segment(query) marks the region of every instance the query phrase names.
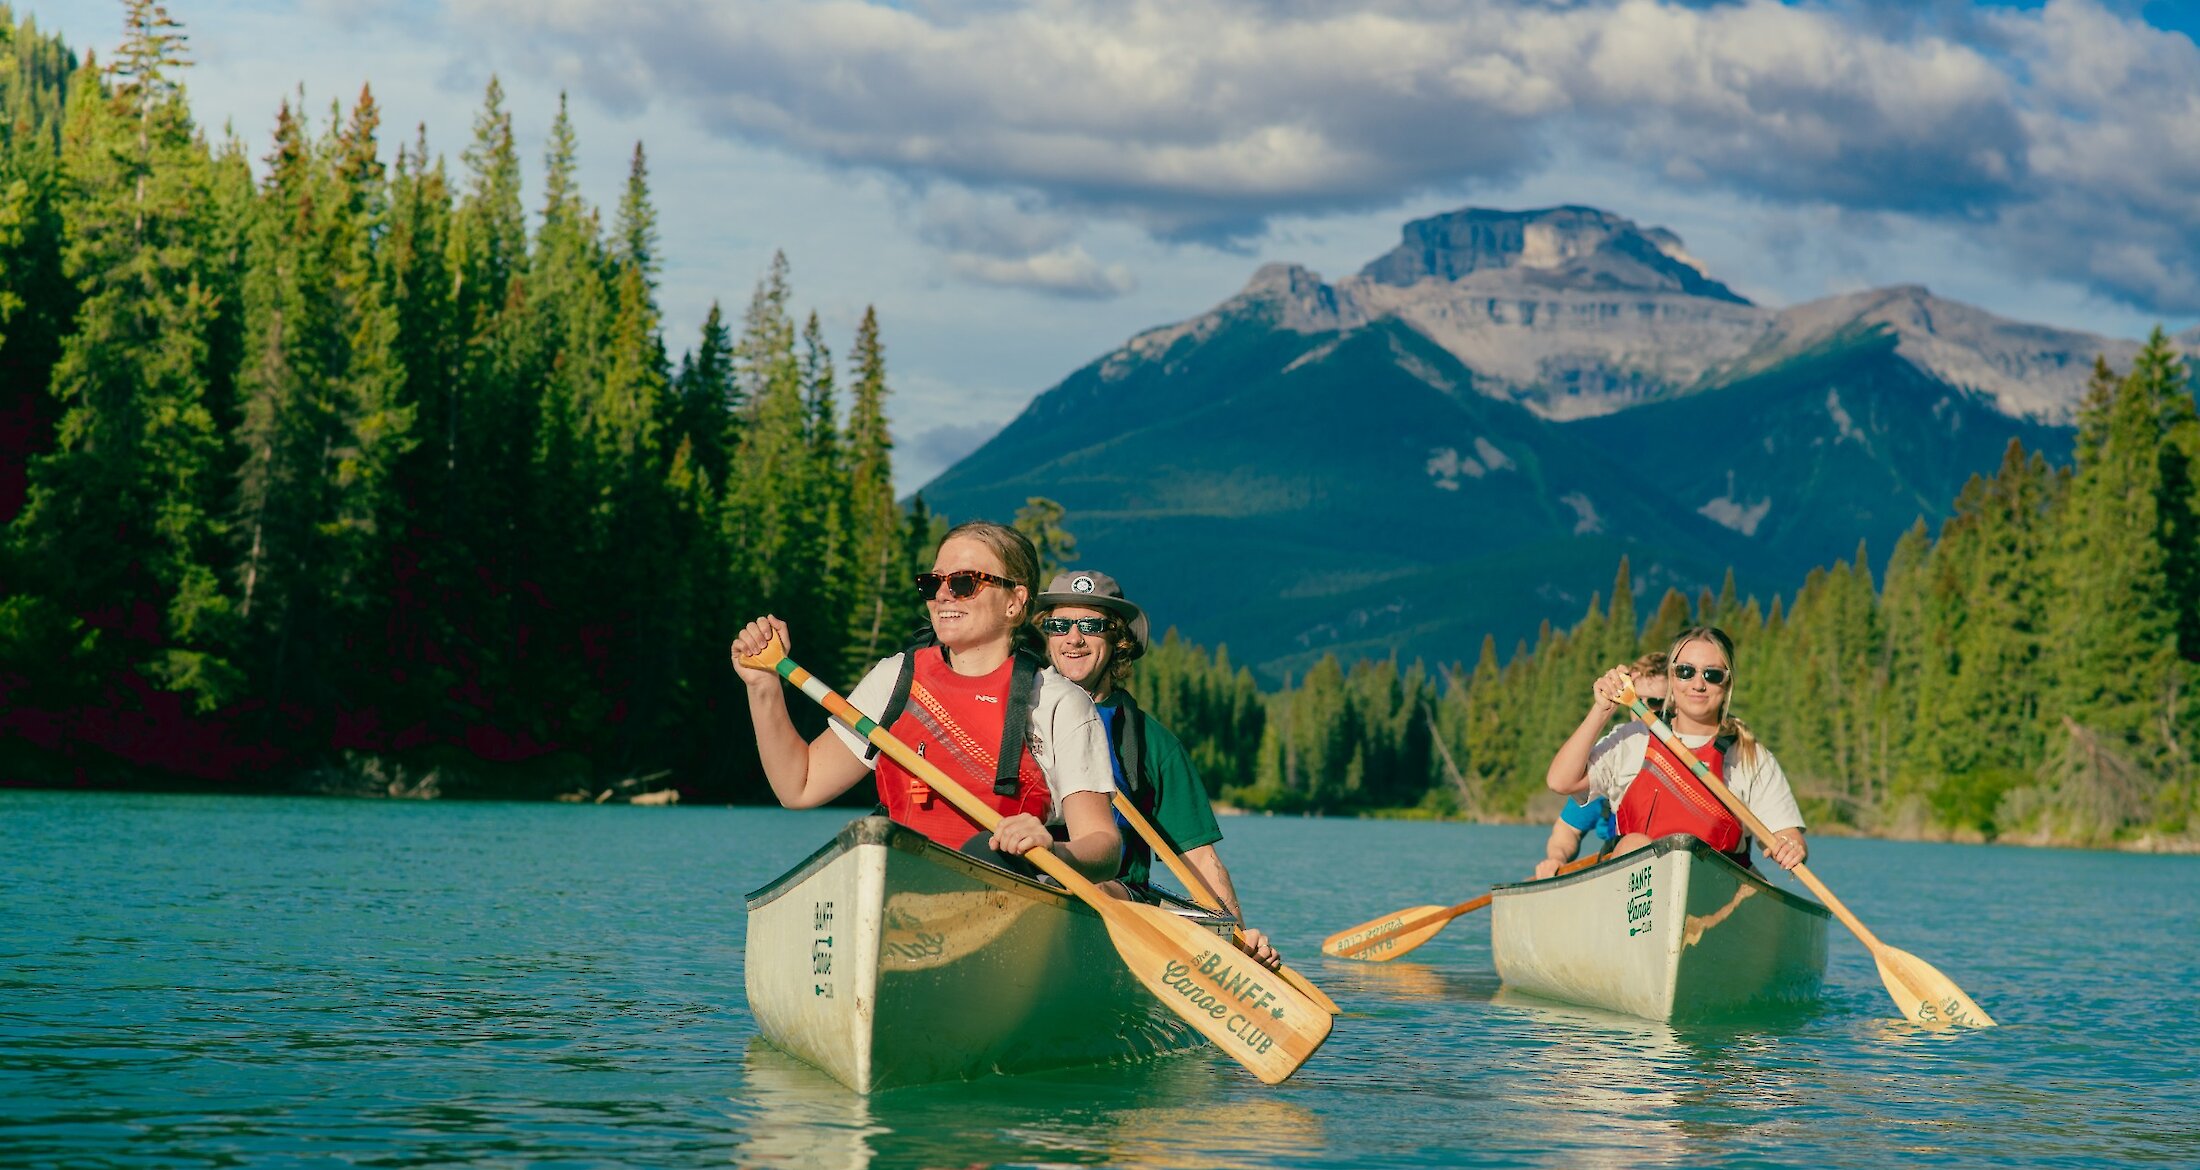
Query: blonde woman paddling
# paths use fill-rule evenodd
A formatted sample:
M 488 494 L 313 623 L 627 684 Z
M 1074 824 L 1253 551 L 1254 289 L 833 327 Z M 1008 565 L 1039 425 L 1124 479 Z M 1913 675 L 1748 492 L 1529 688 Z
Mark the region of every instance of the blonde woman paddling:
M 1583 722 L 1552 759 L 1546 779 L 1551 790 L 1570 797 L 1589 792 L 1610 802 L 1621 835 L 1613 852 L 1624 855 L 1672 832 L 1694 835 L 1747 867 L 1750 846 L 1739 822 L 1678 757 L 1636 720 L 1598 737 L 1620 708 L 1618 697 L 1631 678 L 1623 666 L 1605 673 L 1593 685 L 1593 700 Z M 1732 640 L 1715 626 L 1682 631 L 1668 651 L 1666 720 L 1678 737 L 1774 834 L 1768 858 L 1789 870 L 1807 858 L 1802 817 L 1780 764 L 1729 711 L 1737 681 Z

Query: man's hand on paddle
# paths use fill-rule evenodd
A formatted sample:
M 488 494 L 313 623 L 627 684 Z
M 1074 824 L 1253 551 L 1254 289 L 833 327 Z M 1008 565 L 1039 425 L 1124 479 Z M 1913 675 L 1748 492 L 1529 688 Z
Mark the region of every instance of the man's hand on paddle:
M 1271 969 L 1279 968 L 1283 960 L 1265 934 L 1257 929 L 1246 927 L 1242 929 L 1241 945 L 1257 961 Z

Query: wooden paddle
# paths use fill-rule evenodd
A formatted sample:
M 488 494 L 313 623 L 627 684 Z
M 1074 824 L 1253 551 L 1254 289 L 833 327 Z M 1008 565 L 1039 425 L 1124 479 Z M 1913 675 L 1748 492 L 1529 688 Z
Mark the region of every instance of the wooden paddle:
M 1914 1022 L 1934 1030 L 1952 1026 L 1991 1027 L 1996 1022 L 1951 980 L 1922 959 L 1881 942 L 1805 865 L 1799 863 L 1791 871 L 1874 955 L 1882 981 L 1899 1009 Z M 1666 723 L 1651 713 L 1629 683 L 1620 692 L 1619 701 L 1674 753 L 1769 851 L 1773 846 L 1773 834 L 1690 749 L 1684 746 Z
M 1323 953 L 1335 957 L 1377 962 L 1385 962 L 1402 956 L 1426 942 L 1456 918 L 1488 906 L 1494 897 L 1491 893 L 1448 907 L 1432 905 L 1407 908 L 1369 921 L 1329 936 L 1322 944 Z M 1569 873 L 1595 864 L 1605 858 L 1599 854 L 1565 864 L 1558 869 L 1557 874 Z
M 1113 798 L 1114 807 L 1123 818 L 1150 846 L 1156 857 L 1162 859 L 1196 901 L 1211 912 L 1233 918 L 1218 896 L 1204 881 L 1167 843 L 1158 830 L 1119 790 Z M 1342 1011 L 1332 1000 L 1309 980 L 1286 964 L 1279 963 L 1275 969 L 1278 974 L 1333 1017 Z M 1242 950 L 1249 945 L 1240 919 L 1240 924 L 1233 927 L 1233 937 Z
M 1265 1083 L 1276 1084 L 1287 1078 L 1327 1040 L 1334 1017 L 1287 983 L 1271 980 L 1267 970 L 1210 931 L 1182 917 L 1156 907 L 1111 898 L 1046 847 L 1035 847 L 1024 855 L 1098 913 L 1125 965 L 1159 1000 Z M 776 636 L 761 654 L 741 658 L 742 666 L 773 670 L 823 706 L 835 718 L 897 761 L 984 828 L 993 829 L 1002 818 L 997 812 L 790 659 Z

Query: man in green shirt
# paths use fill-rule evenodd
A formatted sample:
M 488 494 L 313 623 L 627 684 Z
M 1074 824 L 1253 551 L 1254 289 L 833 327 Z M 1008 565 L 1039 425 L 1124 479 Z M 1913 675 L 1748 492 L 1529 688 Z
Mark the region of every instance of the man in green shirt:
M 1227 912 L 1243 923 L 1244 918 L 1231 877 L 1214 846 L 1223 838 L 1203 784 L 1179 738 L 1140 709 L 1124 685 L 1133 661 L 1144 653 L 1150 628 L 1146 616 L 1107 574 L 1081 570 L 1058 573 L 1033 602 L 1053 668 L 1089 693 L 1103 717 L 1114 752 L 1119 789 L 1222 902 Z M 1153 854 L 1133 826 L 1123 825 L 1124 861 L 1119 880 L 1129 887 L 1149 883 Z M 1282 960 L 1262 932 L 1246 927 L 1243 936 L 1258 960 L 1273 968 Z

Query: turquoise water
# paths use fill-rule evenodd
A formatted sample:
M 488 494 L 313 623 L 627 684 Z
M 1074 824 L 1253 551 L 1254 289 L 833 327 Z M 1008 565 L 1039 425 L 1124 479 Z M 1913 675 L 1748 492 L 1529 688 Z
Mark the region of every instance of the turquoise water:
M 1984 1165 L 2200 1164 L 2200 859 L 1836 840 L 1815 842 L 1814 870 L 1887 940 L 1936 964 L 2003 1022 L 1998 1030 L 1930 1035 L 1896 1019 L 1866 951 L 1836 927 L 1825 999 L 1811 1012 L 1682 1029 L 1520 1001 L 1501 991 L 1489 964 L 1486 918 L 1464 917 L 1407 959 L 1381 966 L 1321 959 L 1316 945 L 1327 933 L 1404 905 L 1461 900 L 1536 858 L 1540 829 L 1248 818 L 1225 821 L 1225 851 L 1256 918 L 1346 1010 L 1327 1046 L 1287 1085 L 1270 1090 L 1208 1050 L 1130 1065 L 855 1096 L 757 1041 L 742 991 L 743 896 L 825 841 L 845 813 L 0 792 L 0 1166 L 937 1166 Z

